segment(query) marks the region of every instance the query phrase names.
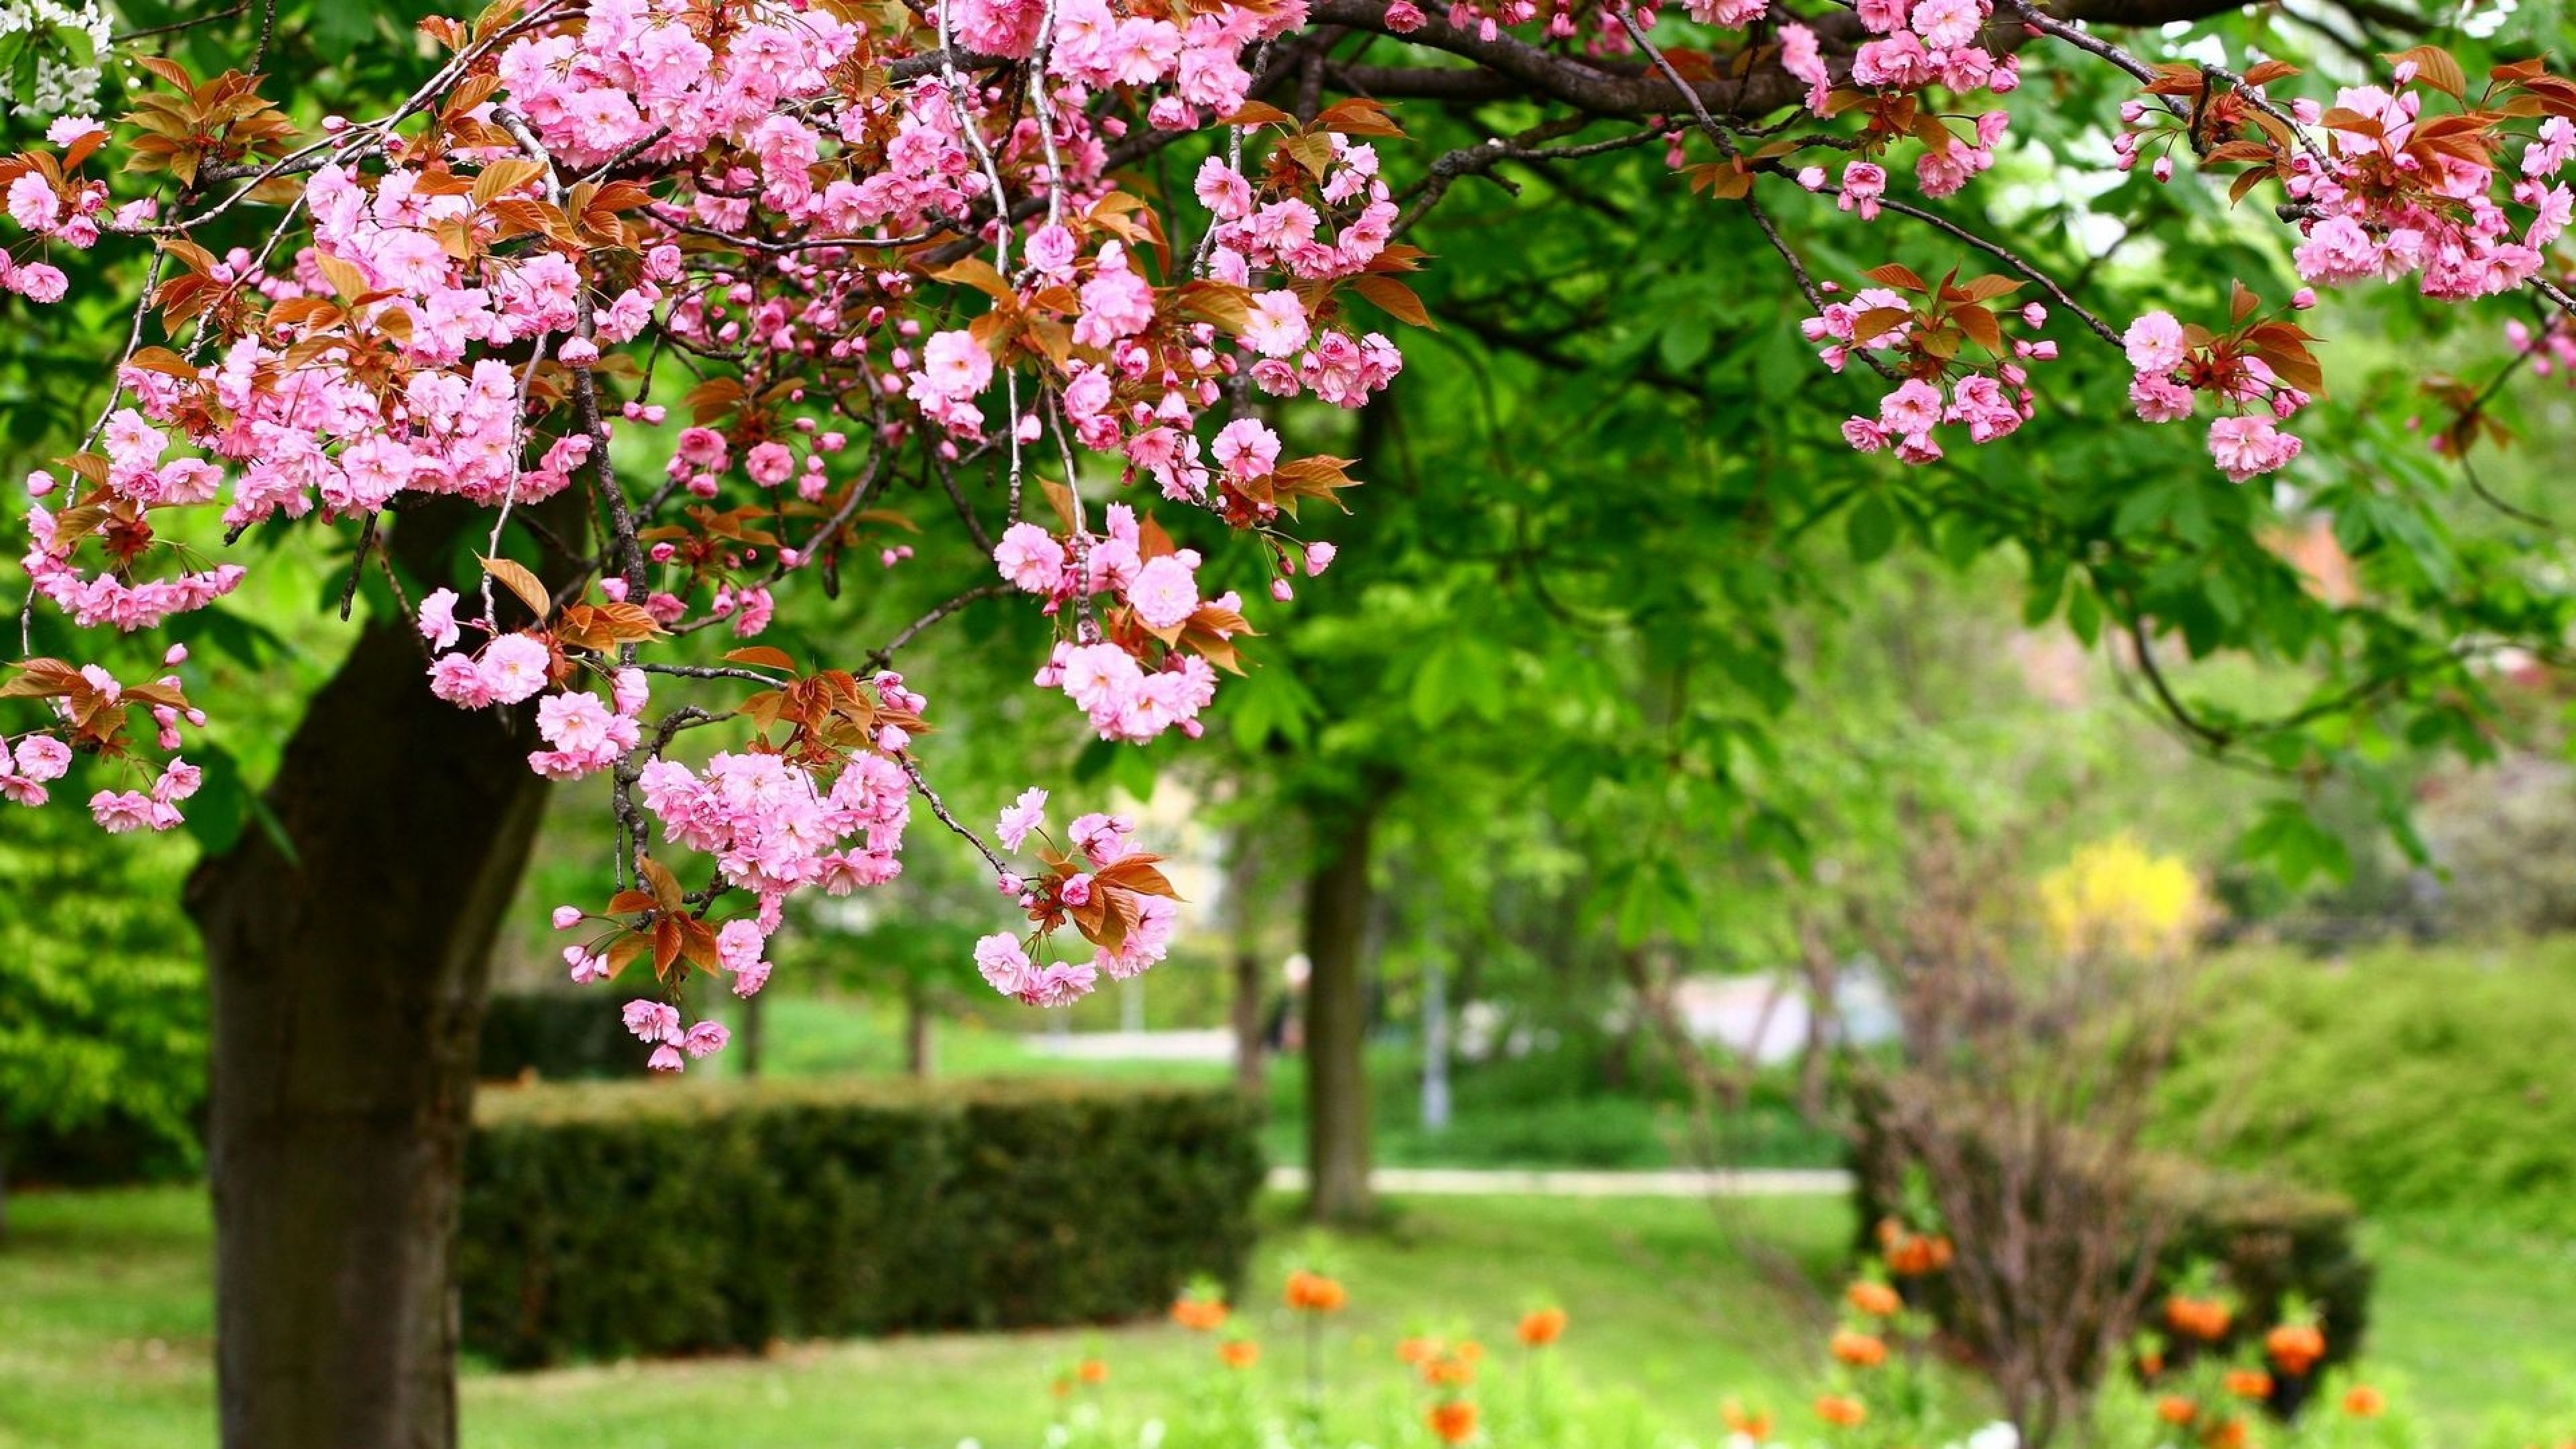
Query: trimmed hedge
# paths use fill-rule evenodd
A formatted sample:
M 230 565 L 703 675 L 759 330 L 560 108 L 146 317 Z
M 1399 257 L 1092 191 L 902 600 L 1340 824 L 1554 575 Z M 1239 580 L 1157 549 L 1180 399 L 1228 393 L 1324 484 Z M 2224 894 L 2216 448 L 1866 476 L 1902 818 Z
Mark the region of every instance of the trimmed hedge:
M 2309 1380 L 2360 1353 L 2367 1325 L 2374 1270 L 2356 1245 L 2359 1213 L 2350 1199 L 2260 1175 L 2218 1170 L 2168 1153 L 2148 1156 L 2141 1188 L 2145 1213 L 2165 1226 L 2157 1266 L 2158 1291 L 2148 1306 L 2149 1327 L 2162 1331 L 2163 1294 L 2198 1260 L 2215 1264 L 2242 1301 L 2230 1334 L 2216 1349 L 2223 1355 L 2243 1345 L 2255 1345 L 2276 1321 L 2283 1294 L 2296 1291 L 2319 1309 L 2328 1352 Z M 1981 1352 L 1941 1279 L 1936 1277 L 1910 1291 L 1972 1352 Z M 1893 1209 L 1878 1196 L 1865 1170 L 1854 1173 L 1866 1252 L 1870 1228 Z M 2293 1409 L 2302 1386 L 2283 1380 L 2275 1407 Z M 2171 1344 L 2175 1363 L 2189 1356 L 2189 1344 Z
M 984 1329 L 1110 1321 L 1160 1313 L 1197 1273 L 1238 1283 L 1255 1236 L 1252 1205 L 1265 1173 L 1254 1106 L 1230 1091 L 1014 1082 L 653 1082 L 484 1091 L 467 1157 L 460 1270 L 465 1348 L 511 1366 L 574 1358 L 760 1348 L 775 1340 L 952 1328 Z
M 647 1055 L 625 1029 L 616 1011 L 595 995 L 561 991 L 496 993 L 487 1000 L 479 1039 L 477 1076 L 486 1081 L 514 1080 L 531 1073 L 540 1079 L 562 1081 L 641 1077 Z

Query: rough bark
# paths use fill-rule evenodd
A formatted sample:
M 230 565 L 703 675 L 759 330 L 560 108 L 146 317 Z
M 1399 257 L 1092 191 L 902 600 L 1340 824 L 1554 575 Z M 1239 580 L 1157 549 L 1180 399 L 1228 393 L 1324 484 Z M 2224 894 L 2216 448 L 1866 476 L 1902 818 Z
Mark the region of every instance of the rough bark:
M 452 1261 L 479 1026 L 493 938 L 540 819 L 544 785 L 524 764 L 531 740 L 493 711 L 465 714 L 429 695 L 419 640 L 396 622 L 369 626 L 289 741 L 269 804 L 292 853 L 256 828 L 196 871 L 186 897 L 206 941 L 213 1010 L 210 1170 L 216 1223 L 217 1369 L 221 1440 L 226 1449 L 447 1449 L 456 1442 Z M 453 521 L 426 512 L 404 520 L 406 561 L 423 568 Z
M 1315 815 L 1316 861 L 1308 881 L 1305 922 L 1306 950 L 1312 967 L 1306 993 L 1304 1054 L 1307 1086 L 1310 1216 L 1322 1222 L 1349 1223 L 1371 1218 L 1369 1105 L 1363 1055 L 1367 1003 L 1364 969 L 1371 903 L 1369 868 L 1374 809 L 1364 808 Z

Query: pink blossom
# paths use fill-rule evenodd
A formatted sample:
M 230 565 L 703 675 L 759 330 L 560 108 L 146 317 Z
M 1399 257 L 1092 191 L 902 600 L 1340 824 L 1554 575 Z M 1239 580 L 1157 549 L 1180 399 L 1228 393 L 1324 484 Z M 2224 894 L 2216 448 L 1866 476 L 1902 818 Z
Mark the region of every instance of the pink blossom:
M 2152 423 L 2172 422 L 2191 416 L 2194 397 L 2189 389 L 2161 374 L 2141 373 L 2133 381 L 2129 391 L 2130 402 L 2140 420 Z
M 1879 213 L 1879 198 L 1885 193 L 1886 173 L 1882 167 L 1870 162 L 1854 161 L 1845 166 L 1837 209 L 1856 213 L 1861 221 L 1872 221 Z
M 621 1014 L 624 1027 L 641 1041 L 674 1043 L 679 1040 L 681 1028 L 677 1010 L 671 1004 L 638 997 L 626 1003 Z
M 433 650 L 452 649 L 461 635 L 453 613 L 459 597 L 454 590 L 442 587 L 432 592 L 423 600 L 418 613 L 417 628 Z
M 147 795 L 133 791 L 117 792 L 101 791 L 91 797 L 89 807 L 96 823 L 108 833 L 118 834 L 146 828 L 158 828 L 154 803 Z
M 2141 373 L 2165 374 L 2181 366 L 2186 356 L 2183 328 L 2170 313 L 2154 310 L 2135 319 L 2123 333 L 2123 346 L 2131 366 Z
M 524 632 L 503 635 L 490 642 L 477 664 L 490 699 L 501 703 L 518 703 L 545 688 L 551 663 L 550 651 L 544 642 Z
M 1892 433 L 1911 435 L 1925 433 L 1941 419 L 1942 397 L 1938 388 L 1918 378 L 1906 381 L 1881 400 L 1879 419 Z
M 1018 522 L 1006 529 L 995 548 L 994 559 L 1003 579 L 1026 592 L 1043 594 L 1053 591 L 1061 580 L 1066 562 L 1066 552 L 1062 545 L 1042 528 L 1032 523 Z
M 975 945 L 974 954 L 979 973 L 997 992 L 1006 996 L 1018 996 L 1034 986 L 1037 974 L 1017 938 L 1007 933 L 994 933 L 980 938 Z
M 72 750 L 59 739 L 46 735 L 29 735 L 18 742 L 15 748 L 15 759 L 18 771 L 31 780 L 41 783 L 62 778 L 67 772 L 72 759 Z
M 1282 290 L 1257 294 L 1251 300 L 1243 333 L 1244 341 L 1263 357 L 1279 358 L 1295 354 L 1306 342 L 1311 331 L 1303 306 L 1293 292 Z
M 1023 792 L 1014 803 L 1001 811 L 997 826 L 997 834 L 1003 848 L 1014 851 L 1020 850 L 1029 834 L 1043 829 L 1043 814 L 1049 793 L 1042 788 L 1032 787 Z
M 757 444 L 745 457 L 745 471 L 754 482 L 766 487 L 775 487 L 785 482 L 793 475 L 795 465 L 794 454 L 783 444 L 773 441 Z
M 1242 477 L 1261 477 L 1271 472 L 1281 451 L 1280 439 L 1269 428 L 1254 419 L 1237 419 L 1220 430 L 1211 448 L 1211 455 L 1220 466 Z
M 2242 482 L 2284 466 L 2298 455 L 2303 444 L 2296 436 L 2280 432 L 2270 416 L 2224 416 L 2213 421 L 2209 435 L 2209 447 L 2214 460 L 2231 481 Z
M 1126 594 L 1140 621 L 1152 629 L 1174 629 L 1184 625 L 1200 604 L 1192 570 L 1175 557 L 1166 555 L 1146 562 Z

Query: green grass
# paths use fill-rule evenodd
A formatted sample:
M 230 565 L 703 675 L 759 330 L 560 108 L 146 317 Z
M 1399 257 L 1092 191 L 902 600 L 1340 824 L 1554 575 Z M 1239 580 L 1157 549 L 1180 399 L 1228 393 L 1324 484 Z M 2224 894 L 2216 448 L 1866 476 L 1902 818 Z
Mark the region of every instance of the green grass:
M 1312 1252 L 1351 1286 L 1352 1307 L 1332 1324 L 1325 1357 L 1337 1387 L 1377 1396 L 1399 1379 L 1391 1345 L 1412 1331 L 1469 1332 L 1505 1344 L 1520 1311 L 1543 1296 L 1563 1303 L 1576 1318 L 1563 1350 L 1571 1374 L 1592 1391 L 1672 1430 L 1710 1434 L 1720 1398 L 1737 1391 L 1783 1402 L 1813 1365 L 1812 1283 L 1829 1280 L 1852 1227 L 1847 1206 L 1830 1198 L 1712 1205 L 1678 1200 L 1441 1199 L 1401 1204 L 1390 1232 L 1309 1240 L 1275 1200 L 1248 1320 L 1270 1350 L 1258 1372 L 1292 1383 L 1299 1364 L 1271 1297 L 1286 1267 Z M 1034 1449 L 1055 1407 L 1046 1385 L 1061 1365 L 1094 1350 L 1113 1366 L 1110 1401 L 1123 1416 L 1171 1412 L 1214 1375 L 1208 1341 L 1159 1324 L 1125 1328 L 786 1346 L 768 1357 L 578 1367 L 524 1375 L 470 1371 L 464 1385 L 464 1440 L 471 1449 L 620 1449 L 720 1442 L 770 1449 L 948 1449 L 970 1434 L 989 1449 Z M 0 1254 L 0 1449 L 172 1449 L 209 1443 L 211 1382 L 206 1209 L 194 1190 L 166 1188 L 24 1197 L 13 1206 L 17 1234 Z
M 1351 1286 L 1353 1306 L 1332 1325 L 1325 1355 L 1337 1398 L 1383 1400 L 1398 1383 L 1390 1347 L 1408 1332 L 1474 1333 L 1503 1346 L 1520 1310 L 1545 1295 L 1575 1316 L 1562 1350 L 1572 1377 L 1595 1395 L 1605 1420 L 1635 1419 L 1712 1443 L 1715 1406 L 1735 1392 L 1792 1412 L 1803 1402 L 1818 1340 L 1813 1284 L 1833 1282 L 1852 1221 L 1839 1200 L 1739 1202 L 1488 1198 L 1409 1201 L 1385 1234 L 1309 1238 L 1274 1198 L 1247 1319 L 1269 1350 L 1259 1372 L 1288 1387 L 1300 1371 L 1296 1345 L 1269 1296 L 1286 1268 L 1312 1254 Z M 1105 1402 L 1129 1421 L 1176 1410 L 1212 1379 L 1208 1341 L 1156 1324 L 1111 1329 L 788 1345 L 764 1357 L 595 1365 L 521 1375 L 469 1369 L 463 1390 L 467 1449 L 694 1449 L 710 1441 L 773 1449 L 947 1449 L 971 1435 L 989 1449 L 1035 1449 L 1056 1407 L 1045 1385 L 1074 1358 L 1095 1352 L 1113 1367 Z M 0 1449 L 183 1449 L 212 1442 L 207 1208 L 194 1188 L 24 1196 L 11 1204 L 15 1235 L 0 1252 Z M 2576 1243 L 2484 1226 L 2466 1217 L 2409 1217 L 2373 1224 L 2366 1239 L 2382 1270 L 2366 1374 L 2401 1386 L 2446 1443 L 2489 1442 L 2491 1420 L 2576 1427 Z
M 2428 1418 L 2457 1437 L 2502 1415 L 2525 1427 L 2547 1420 L 2561 1442 L 2576 1429 L 2576 1238 L 2519 1232 L 2468 1214 L 2438 1216 L 2422 1214 L 2365 1222 L 2362 1243 L 2379 1272 L 2366 1353 L 2369 1369 L 2393 1369 L 2410 1385 Z

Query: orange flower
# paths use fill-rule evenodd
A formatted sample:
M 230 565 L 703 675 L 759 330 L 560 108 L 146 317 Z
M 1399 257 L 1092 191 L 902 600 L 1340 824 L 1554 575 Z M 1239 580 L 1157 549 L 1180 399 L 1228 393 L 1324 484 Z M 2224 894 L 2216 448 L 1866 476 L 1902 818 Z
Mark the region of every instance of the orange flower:
M 1893 1315 L 1902 1309 L 1902 1298 L 1890 1285 L 1870 1280 L 1853 1282 L 1847 1289 L 1846 1298 L 1852 1307 L 1865 1314 L 1881 1317 Z
M 1814 1404 L 1815 1411 L 1827 1424 L 1846 1428 L 1857 1427 L 1867 1419 L 1867 1409 L 1857 1398 L 1827 1394 L 1818 1398 Z
M 1767 1412 L 1748 1412 L 1736 1401 L 1730 1399 L 1723 1404 L 1721 1410 L 1722 1420 L 1730 1431 L 1742 1435 L 1758 1444 L 1769 1443 L 1775 1426 L 1771 1417 Z
M 2311 1323 L 2283 1323 L 2271 1329 L 2265 1339 L 2266 1350 L 2273 1363 L 2286 1373 L 2295 1376 L 2306 1374 L 2326 1353 L 2326 1341 L 2320 1329 Z
M 1439 1354 L 1443 1347 L 1438 1339 L 1422 1336 L 1415 1336 L 1400 1340 L 1395 1349 L 1396 1357 L 1405 1365 L 1418 1367 Z
M 2165 1311 L 2167 1321 L 2177 1332 L 2206 1341 L 2215 1341 L 2225 1336 L 2232 1321 L 2232 1310 L 2221 1300 L 2196 1298 L 2178 1294 L 2168 1298 Z
M 2354 1384 L 2344 1395 L 2342 1405 L 2344 1412 L 2353 1417 L 2369 1418 L 2381 1415 L 2386 1410 L 2386 1397 L 2381 1390 L 2366 1384 Z
M 1289 1275 L 1286 1286 L 1286 1304 L 1292 1309 L 1325 1313 L 1335 1312 L 1345 1306 L 1347 1300 L 1345 1288 L 1336 1280 L 1300 1268 Z
M 1420 1375 L 1424 1384 L 1436 1387 L 1456 1387 L 1471 1384 L 1475 1376 L 1475 1364 L 1473 1358 L 1457 1353 L 1435 1355 L 1420 1364 Z
M 2247 1424 L 2243 1419 L 2231 1418 L 2222 1421 L 2204 1431 L 2200 1440 L 2207 1449 L 2244 1449 L 2248 1439 Z
M 1875 1367 L 1884 1363 L 1888 1352 L 1886 1342 L 1874 1336 L 1849 1330 L 1837 1330 L 1829 1340 L 1829 1349 L 1834 1358 L 1853 1367 Z
M 1555 1343 L 1562 1335 L 1567 1325 L 1568 1316 L 1561 1308 L 1550 1307 L 1529 1312 L 1522 1317 L 1518 1326 L 1518 1337 L 1525 1346 L 1544 1347 Z
M 1185 1297 L 1174 1302 L 1170 1314 L 1174 1322 L 1187 1329 L 1204 1332 L 1216 1330 L 1224 1325 L 1229 1315 L 1228 1307 L 1221 1299 Z
M 1261 1352 L 1259 1342 L 1247 1339 L 1236 1339 L 1221 1342 L 1218 1349 L 1219 1359 L 1227 1367 L 1238 1370 L 1247 1369 L 1257 1363 Z
M 2157 1416 L 2165 1422 L 2179 1426 L 2191 1423 L 2198 1415 L 2198 1407 L 2192 1399 L 2178 1395 L 2164 1395 L 2159 1398 L 2156 1405 Z
M 1097 1385 L 1105 1382 L 1109 1375 L 1109 1369 L 1105 1362 L 1098 1359 L 1084 1359 L 1078 1364 L 1076 1372 L 1078 1378 L 1083 1384 Z
M 2138 1357 L 2138 1366 L 2141 1373 L 2149 1377 L 2160 1374 L 2164 1367 L 2164 1355 L 2159 1351 L 2150 1349 L 2141 1352 Z
M 2274 1382 L 2269 1374 L 2259 1369 L 2232 1369 L 2224 1375 L 2223 1384 L 2226 1391 L 2239 1397 L 2257 1400 L 2270 1398 Z
M 1879 1224 L 1878 1233 L 1883 1257 L 1889 1270 L 1899 1277 L 1924 1276 L 1947 1267 L 1953 1258 L 1953 1246 L 1946 1236 L 1916 1233 L 1889 1219 Z
M 1427 1421 L 1434 1434 L 1444 1443 L 1454 1445 L 1464 1443 L 1476 1435 L 1478 1410 L 1472 1402 L 1457 1400 L 1434 1404 L 1427 1412 Z

